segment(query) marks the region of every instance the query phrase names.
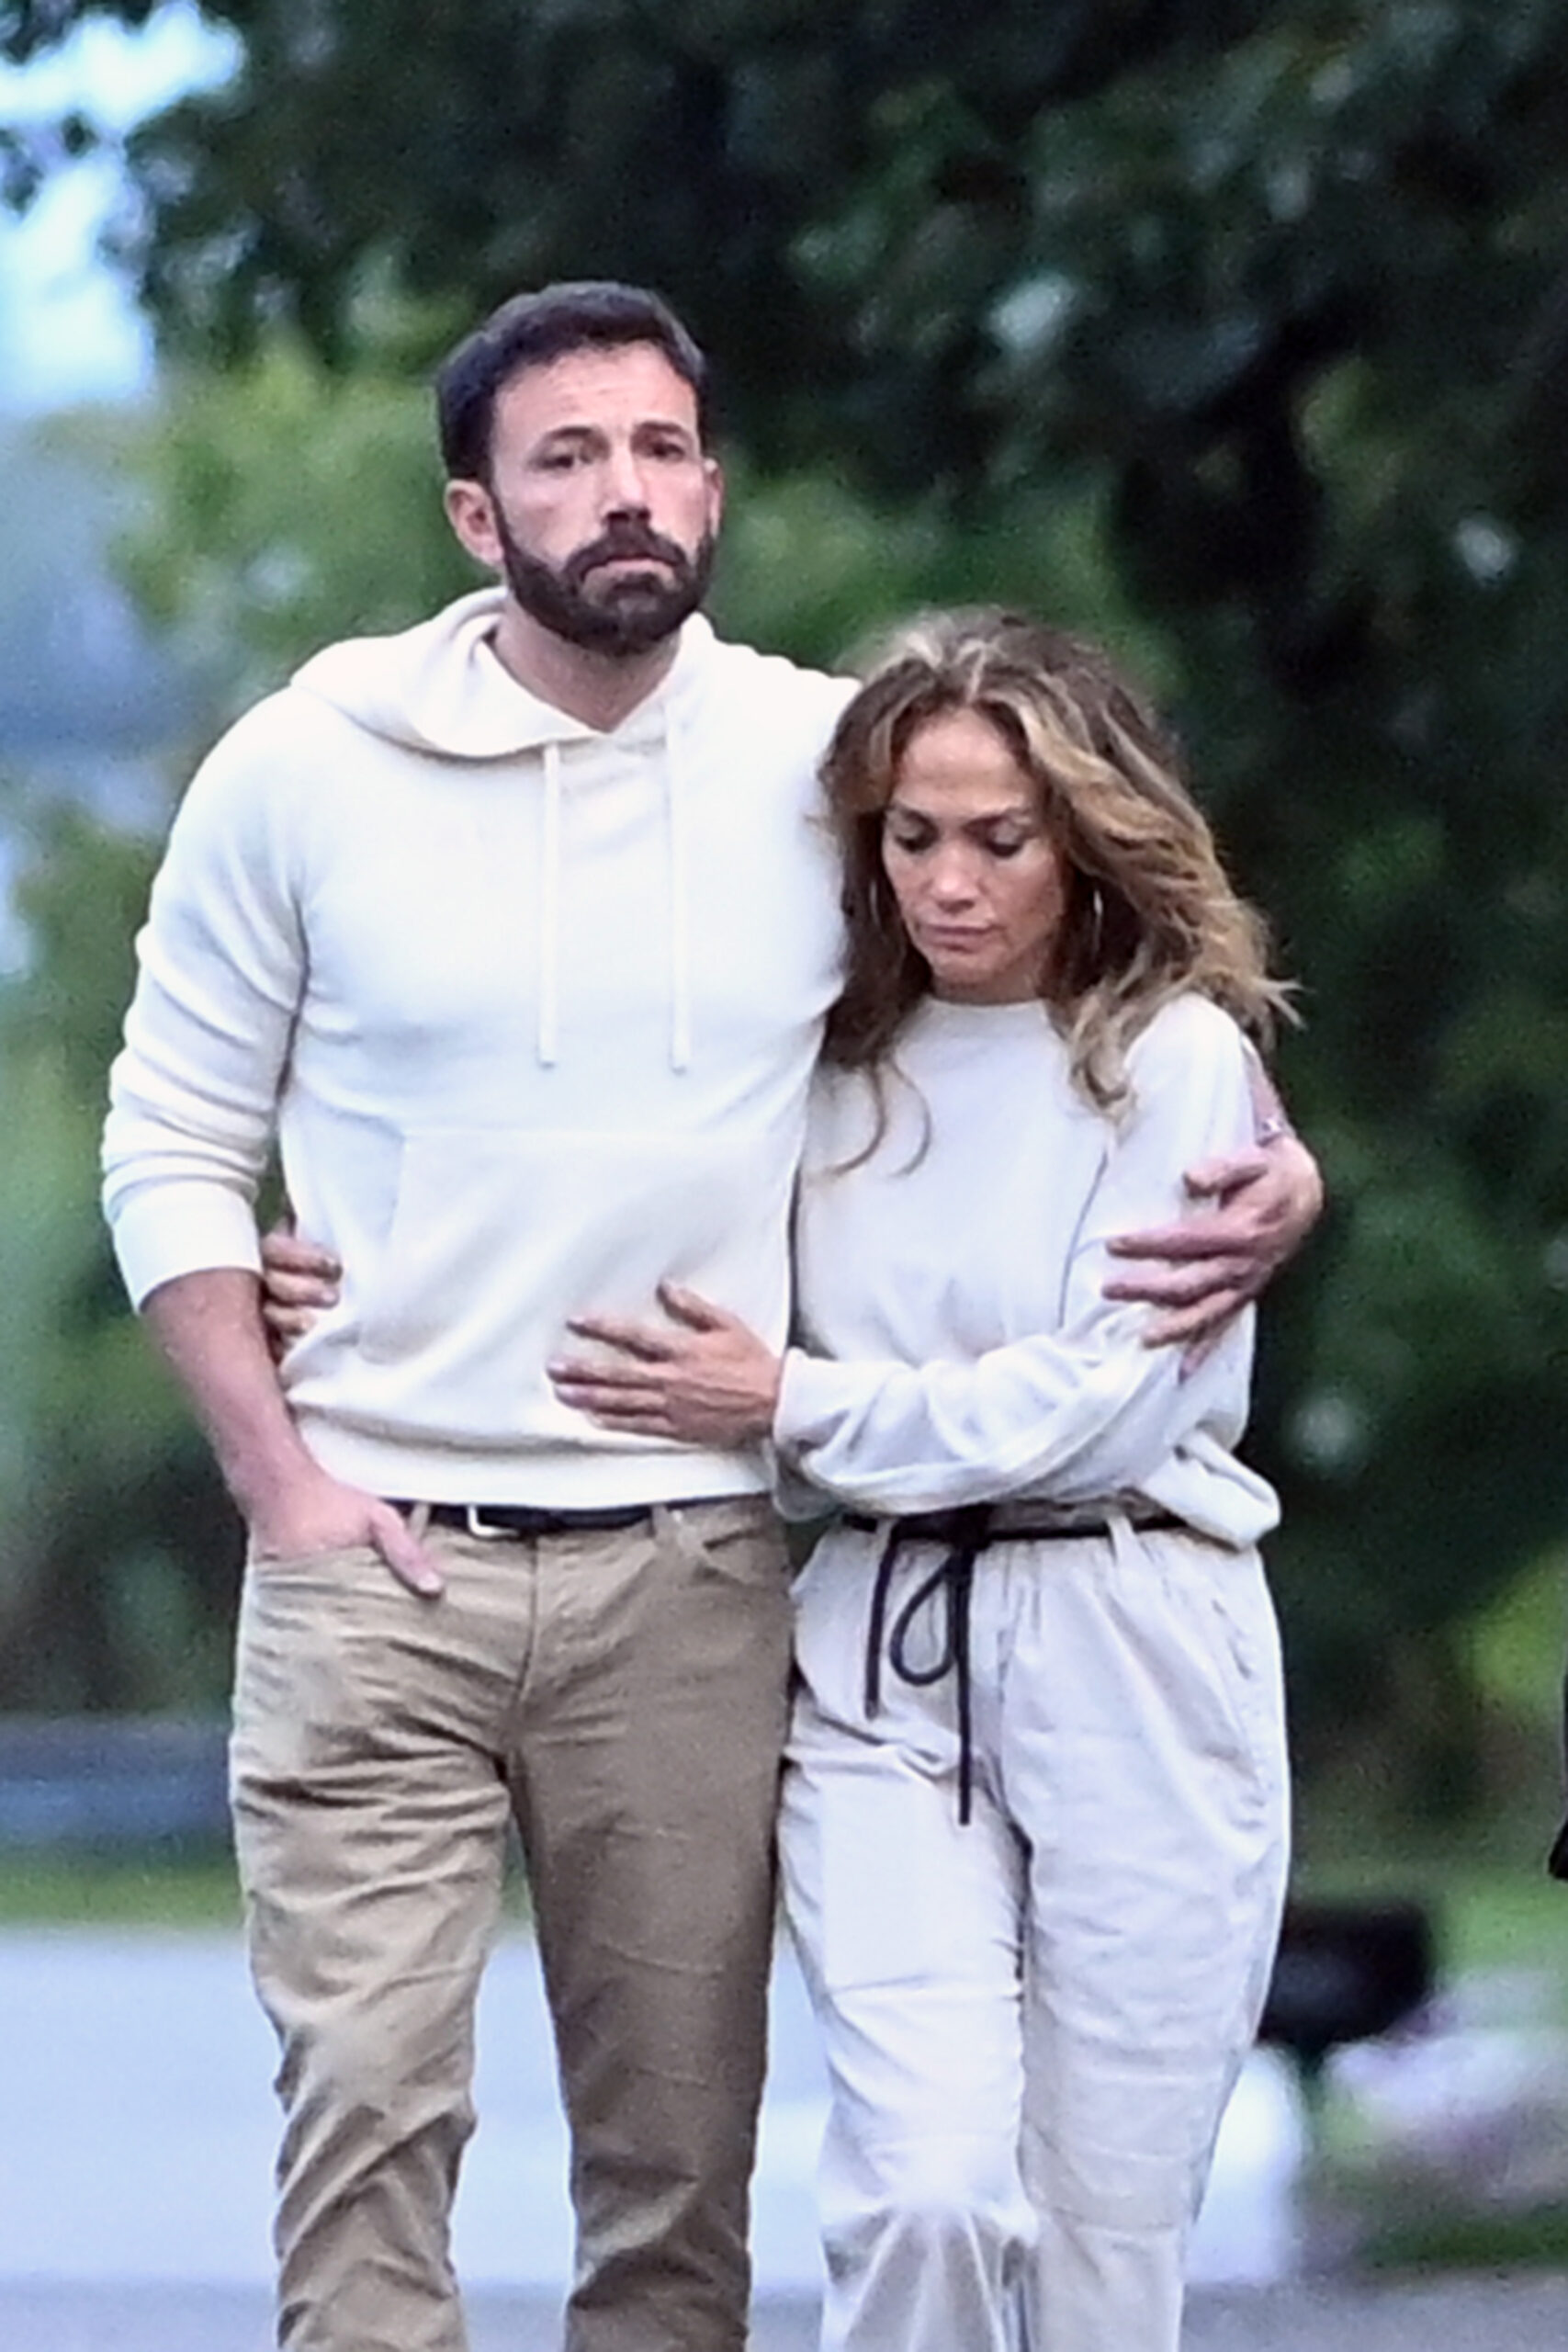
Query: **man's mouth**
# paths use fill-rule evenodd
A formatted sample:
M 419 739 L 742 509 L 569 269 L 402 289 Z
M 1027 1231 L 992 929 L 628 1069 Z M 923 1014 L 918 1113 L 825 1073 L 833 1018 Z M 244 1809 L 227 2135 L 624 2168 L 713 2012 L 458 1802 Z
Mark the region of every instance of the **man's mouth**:
M 653 567 L 666 572 L 680 571 L 683 560 L 679 550 L 657 545 L 633 544 L 599 547 L 579 560 L 576 569 L 581 580 L 606 571 L 639 571 Z

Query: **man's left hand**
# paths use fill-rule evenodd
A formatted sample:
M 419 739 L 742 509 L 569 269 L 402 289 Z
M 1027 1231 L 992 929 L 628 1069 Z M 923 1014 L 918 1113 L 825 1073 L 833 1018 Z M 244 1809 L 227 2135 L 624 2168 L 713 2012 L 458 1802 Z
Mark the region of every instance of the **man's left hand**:
M 1292 1256 L 1321 1214 L 1325 1191 L 1316 1161 L 1299 1137 L 1289 1132 L 1267 1145 L 1201 1164 L 1184 1176 L 1187 1192 L 1206 1211 L 1176 1224 L 1116 1238 L 1109 1246 L 1116 1256 L 1138 1262 L 1135 1270 L 1106 1284 L 1107 1297 L 1150 1303 L 1160 1310 L 1145 1333 L 1146 1345 L 1181 1345 L 1188 1369 L 1199 1363 L 1235 1315 L 1260 1294 L 1278 1269 Z

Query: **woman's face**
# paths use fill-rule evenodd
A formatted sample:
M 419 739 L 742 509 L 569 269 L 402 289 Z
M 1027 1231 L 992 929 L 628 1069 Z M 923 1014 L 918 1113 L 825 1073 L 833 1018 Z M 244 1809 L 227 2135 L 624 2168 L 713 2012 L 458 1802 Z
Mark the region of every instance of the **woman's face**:
M 995 726 L 973 709 L 944 712 L 919 723 L 905 746 L 883 819 L 882 860 L 908 936 L 930 967 L 934 995 L 959 1002 L 995 1003 L 1024 1001 L 1039 993 L 1049 951 L 1065 913 L 1069 876 L 1066 862 L 1044 828 L 1035 785 Z

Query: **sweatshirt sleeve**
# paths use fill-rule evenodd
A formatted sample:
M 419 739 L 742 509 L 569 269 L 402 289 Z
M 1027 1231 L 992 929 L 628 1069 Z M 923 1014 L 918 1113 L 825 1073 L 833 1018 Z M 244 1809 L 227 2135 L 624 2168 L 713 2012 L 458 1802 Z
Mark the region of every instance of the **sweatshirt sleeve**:
M 138 944 L 139 975 L 120 1053 L 113 1065 L 103 1148 L 104 1202 L 126 1286 L 137 1306 L 159 1284 L 186 1272 L 260 1264 L 253 1203 L 273 1137 L 276 1101 L 303 983 L 304 954 L 298 904 L 278 838 L 279 776 L 262 707 L 221 741 L 195 777 L 176 818 Z
M 969 1361 L 845 1363 L 788 1352 L 773 1432 L 782 1464 L 843 1501 L 891 1513 L 945 1508 L 1030 1491 L 1071 1504 L 1139 1488 L 1181 1441 L 1244 1385 L 1250 1359 L 1252 1317 L 1244 1316 L 1196 1372 L 1182 1379 L 1179 1349 L 1143 1346 L 1149 1308 L 1104 1299 L 1103 1285 L 1117 1268 L 1105 1248 L 1111 1236 L 1175 1220 L 1191 1210 L 1179 1179 L 1195 1161 L 1244 1146 L 1252 1132 L 1245 1045 L 1236 1025 L 1207 1001 L 1186 997 L 1161 1010 L 1128 1056 L 1134 1104 L 1112 1134 L 1098 1181 L 1077 1228 L 1068 1269 L 1063 1328 L 998 1347 Z

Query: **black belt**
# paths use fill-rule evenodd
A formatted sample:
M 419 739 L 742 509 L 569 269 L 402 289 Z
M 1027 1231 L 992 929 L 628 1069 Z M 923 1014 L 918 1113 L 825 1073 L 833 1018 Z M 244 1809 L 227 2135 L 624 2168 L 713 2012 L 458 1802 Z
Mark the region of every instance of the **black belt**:
M 868 1619 L 864 1675 L 864 1706 L 868 1717 L 879 1712 L 881 1661 L 885 1642 L 888 1662 L 898 1678 L 914 1688 L 928 1687 L 951 1671 L 956 1676 L 959 1741 L 959 1820 L 967 1825 L 972 1815 L 973 1748 L 970 1655 L 970 1609 L 975 1568 L 979 1554 L 997 1543 L 1074 1540 L 1110 1534 L 1110 1521 L 1027 1518 L 1006 1506 L 982 1503 L 887 1519 L 846 1512 L 841 1524 L 864 1532 L 887 1531 L 875 1574 Z M 908 1598 L 886 1633 L 886 1617 L 891 1583 L 900 1550 L 914 1541 L 945 1545 L 944 1556 Z M 945 1633 L 934 1663 L 920 1668 L 910 1664 L 906 1645 L 919 1612 L 941 1594 L 945 1603 Z M 1134 1518 L 1131 1523 L 1140 1530 L 1178 1529 L 1185 1523 L 1167 1512 Z
M 455 1529 L 481 1538 L 530 1537 L 626 1530 L 649 1521 L 654 1506 L 645 1505 L 581 1510 L 552 1510 L 513 1505 L 480 1506 L 444 1503 L 423 1504 L 400 1500 L 395 1507 L 406 1512 L 422 1510 L 427 1514 L 426 1524 Z

